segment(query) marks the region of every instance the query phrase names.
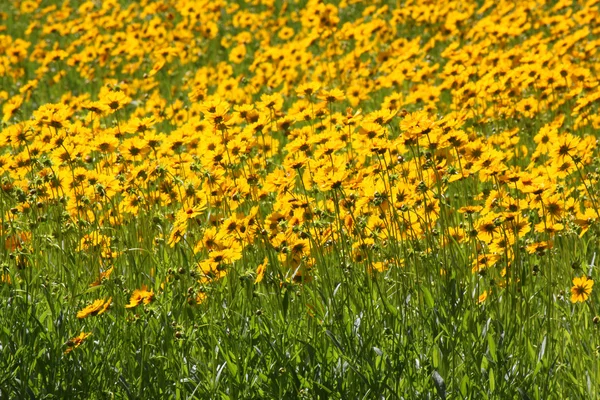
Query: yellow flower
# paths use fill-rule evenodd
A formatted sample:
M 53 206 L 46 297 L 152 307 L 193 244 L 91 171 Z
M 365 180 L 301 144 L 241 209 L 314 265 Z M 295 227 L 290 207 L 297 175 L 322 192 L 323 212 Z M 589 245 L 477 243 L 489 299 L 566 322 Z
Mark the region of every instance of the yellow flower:
M 321 85 L 317 82 L 309 82 L 311 83 L 304 84 L 300 86 L 296 89 L 296 93 L 301 96 L 304 96 L 309 97 L 318 91 Z
M 375 272 L 384 272 L 387 268 L 387 266 L 382 262 L 373 262 L 368 268 L 369 273 L 373 274 Z
M 176 243 L 180 242 L 184 236 L 187 230 L 187 219 L 179 219 L 175 221 L 175 222 L 168 240 L 168 244 L 170 247 L 174 247 Z
M 489 294 L 487 290 L 486 289 L 478 298 L 478 304 L 484 303 L 487 298 Z
M 96 280 L 88 286 L 93 287 L 98 286 L 102 284 L 104 280 L 108 279 L 112 273 L 114 269 L 114 267 L 110 267 L 110 268 L 100 273 L 100 274 Z
M 186 222 L 193 219 L 197 217 L 207 208 L 205 199 L 202 199 L 202 202 L 194 205 L 193 206 L 189 205 L 184 206 L 184 208 L 179 211 L 176 216 L 176 220 L 183 224 L 184 220 Z M 174 224 L 177 225 L 177 222 Z
M 0 283 L 2 283 L 11 284 L 12 282 L 11 278 L 9 274 L 1 274 L 0 277 Z
M 78 347 L 83 343 L 85 339 L 91 335 L 91 332 L 86 333 L 82 331 L 79 335 L 73 338 L 66 342 L 67 348 L 64 352 L 65 355 L 69 353 L 74 349 Z
M 100 315 L 106 311 L 112 302 L 112 298 L 110 298 L 106 301 L 103 299 L 99 299 L 95 301 L 90 305 L 89 305 L 77 313 L 77 318 L 82 319 L 90 315 L 95 316 Z
M 573 285 L 574 285 L 571 289 L 571 302 L 574 303 L 579 302 L 583 302 L 587 300 L 591 293 L 594 282 L 593 280 L 589 279 L 585 276 L 580 277 L 573 278 Z
M 259 283 L 263 280 L 266 269 L 268 262 L 268 260 L 265 256 L 263 263 L 258 266 L 256 272 L 256 276 L 255 283 Z
M 24 100 L 22 96 L 16 95 L 7 101 L 3 106 L 3 121 L 8 122 L 12 117 L 16 115 Z
M 166 61 L 163 57 L 156 62 L 154 64 L 151 70 L 148 72 L 147 77 L 151 77 L 155 75 L 156 73 L 162 69 L 165 64 Z
M 125 308 L 131 308 L 135 307 L 143 302 L 146 305 L 151 303 L 154 299 L 154 293 L 152 290 L 150 291 L 147 290 L 146 286 L 143 285 L 141 289 L 135 289 L 131 297 L 129 304 L 126 305 Z
M 106 111 L 113 112 L 122 108 L 126 105 L 131 102 L 132 99 L 125 94 L 124 92 L 120 91 L 110 91 L 105 93 L 99 101 L 108 108 Z
M 339 89 L 335 88 L 336 89 L 328 90 L 330 91 L 324 90 L 318 97 L 318 98 L 327 102 L 328 103 L 333 103 L 337 101 L 341 101 L 345 99 L 345 96 L 343 91 Z
M 244 44 L 240 44 L 238 45 L 232 49 L 229 55 L 229 60 L 234 63 L 236 64 L 240 64 L 244 59 L 246 55 L 246 47 Z

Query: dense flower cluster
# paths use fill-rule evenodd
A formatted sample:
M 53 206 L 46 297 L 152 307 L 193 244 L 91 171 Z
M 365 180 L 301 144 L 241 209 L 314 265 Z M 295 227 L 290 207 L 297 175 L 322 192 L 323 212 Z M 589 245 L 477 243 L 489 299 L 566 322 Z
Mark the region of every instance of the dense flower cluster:
M 190 303 L 207 302 L 209 287 L 235 270 L 253 275 L 257 285 L 309 283 L 319 272 L 319 259 L 332 258 L 340 265 L 373 275 L 401 267 L 421 278 L 432 272 L 420 269 L 425 259 L 439 262 L 437 273 L 477 284 L 476 302 L 483 302 L 509 285 L 525 285 L 529 274 L 546 273 L 544 258 L 561 235 L 582 241 L 599 219 L 597 133 L 600 128 L 598 67 L 600 16 L 594 1 L 575 7 L 563 2 L 466 2 L 408 2 L 399 8 L 373 2 L 368 6 L 345 0 L 335 4 L 310 0 L 303 7 L 259 0 L 242 9 L 235 1 L 140 1 L 125 6 L 114 0 L 38 8 L 40 1 L 17 1 L 18 34 L 0 33 L 1 110 L 0 163 L 2 218 L 0 237 L 14 277 L 30 266 L 29 255 L 44 251 L 51 266 L 63 262 L 61 251 L 72 251 L 85 258 L 84 275 L 94 288 L 131 270 L 140 278 L 127 306 L 149 305 L 185 273 L 194 278 L 188 294 Z M 112 301 L 97 300 L 79 311 L 77 318 L 103 314 Z M 572 301 L 586 301 L 592 285 L 576 281 Z M 130 255 L 137 250 L 148 254 L 144 265 L 136 264 Z M 568 275 L 570 266 L 559 265 L 555 267 Z M 12 282 L 7 270 L 0 282 Z M 128 300 L 121 292 L 120 306 Z

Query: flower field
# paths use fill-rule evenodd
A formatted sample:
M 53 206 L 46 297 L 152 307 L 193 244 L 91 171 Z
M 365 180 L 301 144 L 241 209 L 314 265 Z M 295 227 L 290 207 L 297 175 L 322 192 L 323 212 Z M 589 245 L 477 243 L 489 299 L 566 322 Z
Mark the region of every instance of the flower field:
M 471 1 L 249 0 L 96 1 L 16 0 L 0 8 L 0 398 L 15 399 L 507 399 L 593 399 L 600 391 L 600 297 L 595 289 L 600 253 L 600 3 L 596 1 Z

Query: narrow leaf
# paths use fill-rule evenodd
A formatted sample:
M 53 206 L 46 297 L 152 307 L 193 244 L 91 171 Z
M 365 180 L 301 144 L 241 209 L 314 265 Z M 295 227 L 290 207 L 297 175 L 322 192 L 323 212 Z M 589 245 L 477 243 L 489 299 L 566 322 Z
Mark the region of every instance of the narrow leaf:
M 488 334 L 487 336 L 488 346 L 489 351 L 492 358 L 494 362 L 497 362 L 497 357 L 496 346 L 495 341 L 492 334 Z
M 430 309 L 433 308 L 434 304 L 434 300 L 432 295 L 428 288 L 424 286 L 421 287 L 425 302 Z

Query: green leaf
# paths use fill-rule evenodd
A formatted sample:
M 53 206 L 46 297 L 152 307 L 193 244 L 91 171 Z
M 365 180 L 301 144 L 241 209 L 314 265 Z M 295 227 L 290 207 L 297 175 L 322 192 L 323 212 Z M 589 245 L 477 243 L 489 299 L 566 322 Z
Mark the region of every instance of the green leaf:
M 464 375 L 460 383 L 460 391 L 462 396 L 465 397 L 466 397 L 468 393 L 468 389 L 469 379 L 467 375 Z
M 75 297 L 79 297 L 84 295 L 87 294 L 92 293 L 104 287 L 102 286 L 104 285 L 96 285 L 98 286 L 93 286 L 87 289 L 81 293 L 75 295 Z
M 489 351 L 493 361 L 496 362 L 497 362 L 497 357 L 496 346 L 495 341 L 492 334 L 490 332 L 487 336 L 488 346 Z
M 562 333 L 564 333 L 564 339 L 563 346 L 567 346 L 572 344 L 571 334 L 567 331 L 566 330 Z
M 534 362 L 536 359 L 535 349 L 533 347 L 529 339 L 527 339 L 527 345 L 529 357 L 531 362 Z
M 484 356 L 485 357 L 482 357 L 481 365 L 480 366 L 481 370 L 487 370 L 489 363 L 488 358 Z
M 581 385 L 580 379 L 579 381 L 571 372 L 567 371 L 566 373 L 567 375 L 575 386 L 578 387 Z
M 538 361 L 534 370 L 533 374 L 534 376 L 537 375 L 537 374 L 540 370 L 542 366 L 542 363 L 539 361 Z
M 433 347 L 433 352 L 432 356 L 433 362 L 433 367 L 437 369 L 439 367 L 441 355 L 440 357 L 440 351 L 437 345 Z
M 238 369 L 237 364 L 233 361 L 235 360 L 235 356 L 230 352 L 229 353 L 229 357 L 225 357 L 227 361 L 227 366 L 229 371 L 233 377 L 237 377 L 237 373 Z
M 287 316 L 287 315 L 289 304 L 289 292 L 288 290 L 284 290 L 284 294 L 282 302 L 282 308 L 284 320 Z
M 424 286 L 422 286 L 421 289 L 424 296 L 424 298 L 425 302 L 430 309 L 432 309 L 434 306 L 434 300 L 432 295 L 428 288 Z
M 470 314 L 471 314 L 470 310 L 466 310 L 464 313 L 463 318 L 462 316 L 461 328 L 464 332 L 468 332 L 469 330 L 469 326 Z
M 492 394 L 495 390 L 495 378 L 494 369 L 490 369 L 489 374 L 489 385 L 490 391 Z
M 344 350 L 341 344 L 335 336 L 330 330 L 326 330 L 325 332 L 327 336 L 331 339 L 332 343 L 339 349 L 342 354 L 344 353 Z

